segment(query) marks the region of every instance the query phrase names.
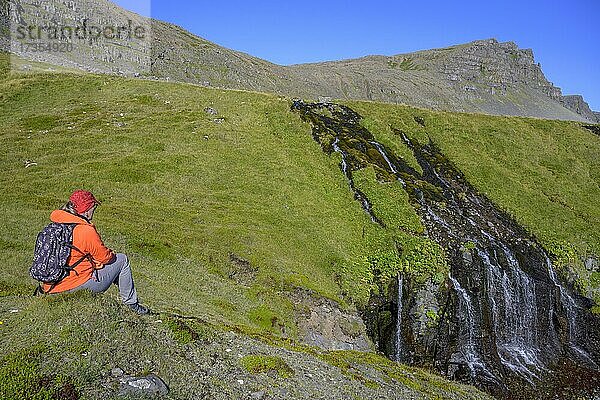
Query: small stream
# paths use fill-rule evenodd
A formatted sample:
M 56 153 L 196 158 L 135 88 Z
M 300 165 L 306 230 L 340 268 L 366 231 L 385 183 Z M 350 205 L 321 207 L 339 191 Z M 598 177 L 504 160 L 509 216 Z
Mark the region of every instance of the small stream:
M 600 323 L 589 311 L 590 301 L 575 294 L 560 282 L 547 255 L 537 241 L 510 217 L 472 187 L 464 176 L 442 153 L 435 143 L 422 144 L 412 140 L 402 130 L 393 130 L 398 138 L 411 149 L 422 170 L 422 175 L 378 142 L 369 131 L 359 124 L 362 117 L 346 106 L 296 101 L 292 108 L 313 125 L 313 136 L 326 153 L 339 152 L 342 157 L 341 169 L 361 206 L 374 222 L 384 226 L 373 213 L 368 198 L 353 186 L 352 172 L 364 168 L 370 164 L 392 176 L 402 184 L 426 227 L 426 235 L 445 248 L 450 266 L 447 318 L 440 320 L 437 336 L 429 340 L 440 344 L 432 354 L 421 354 L 419 359 L 428 359 L 448 377 L 474 383 L 499 397 L 520 398 L 527 393 L 536 393 L 537 387 L 571 383 L 580 373 L 600 378 Z M 398 276 L 398 294 L 396 302 L 396 326 L 390 358 L 405 361 L 407 353 L 430 352 L 415 345 L 419 339 L 411 335 L 403 305 L 414 293 L 403 293 L 403 287 L 411 287 Z

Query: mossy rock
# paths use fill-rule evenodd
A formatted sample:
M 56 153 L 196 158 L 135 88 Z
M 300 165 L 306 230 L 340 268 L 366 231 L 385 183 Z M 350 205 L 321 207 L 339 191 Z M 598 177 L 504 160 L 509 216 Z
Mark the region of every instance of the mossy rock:
M 199 339 L 199 334 L 187 324 L 183 321 L 179 319 L 171 317 L 167 317 L 164 319 L 164 323 L 168 329 L 172 332 L 174 340 L 180 344 L 186 344 L 190 343 Z

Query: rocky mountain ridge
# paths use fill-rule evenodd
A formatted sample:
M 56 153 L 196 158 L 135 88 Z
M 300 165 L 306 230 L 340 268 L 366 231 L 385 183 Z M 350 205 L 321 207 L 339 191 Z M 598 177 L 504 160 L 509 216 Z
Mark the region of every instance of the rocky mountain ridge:
M 567 119 L 595 121 L 590 113 L 580 114 L 584 107 L 578 107 L 571 101 L 564 101 L 561 90 L 546 79 L 539 63 L 535 62 L 531 49 L 521 49 L 513 42 L 501 43 L 494 39 L 487 39 L 441 49 L 428 50 L 388 57 L 384 56 L 371 56 L 353 60 L 297 65 L 290 68 L 310 77 L 303 83 L 313 92 L 325 92 L 336 98 L 357 98 L 378 101 L 410 104 L 426 108 L 468 112 L 478 112 L 490 114 L 530 116 L 555 119 Z M 337 82 L 337 86 L 327 86 L 327 82 Z
M 466 44 L 393 56 L 369 56 L 357 59 L 287 66 L 280 66 L 247 54 L 224 48 L 194 35 L 175 25 L 139 16 L 120 7 L 107 0 L 88 0 L 78 1 L 4 0 L 1 9 L 4 38 L 3 47 L 24 58 L 99 73 L 105 73 L 188 82 L 214 87 L 271 92 L 310 99 L 325 97 L 344 99 L 360 99 L 405 104 L 440 110 L 598 122 L 598 117 L 585 105 L 583 99 L 562 95 L 561 90 L 546 79 L 539 63 L 535 62 L 532 49 L 521 49 L 513 42 L 501 43 L 494 39 L 480 40 Z M 73 47 L 67 52 L 41 52 L 23 45 L 33 41 L 15 32 L 19 27 L 42 26 L 79 27 L 85 22 L 89 26 L 134 26 L 143 28 L 145 35 L 142 40 L 94 38 L 57 40 Z M 8 44 L 6 33 L 12 30 L 12 44 Z

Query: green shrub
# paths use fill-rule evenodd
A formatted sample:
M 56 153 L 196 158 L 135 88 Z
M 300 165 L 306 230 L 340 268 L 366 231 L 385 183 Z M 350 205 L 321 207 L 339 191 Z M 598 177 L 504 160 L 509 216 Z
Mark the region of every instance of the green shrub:
M 40 367 L 40 359 L 42 352 L 42 346 L 37 346 L 28 349 L 9 354 L 2 358 L 0 365 L 0 398 L 4 400 L 50 400 L 59 399 L 74 400 L 78 398 L 78 394 L 74 385 L 68 380 L 63 377 L 43 374 Z

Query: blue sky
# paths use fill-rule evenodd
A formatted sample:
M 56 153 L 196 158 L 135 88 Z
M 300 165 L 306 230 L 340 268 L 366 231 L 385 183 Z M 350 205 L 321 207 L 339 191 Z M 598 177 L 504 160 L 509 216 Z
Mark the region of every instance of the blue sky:
M 515 41 L 520 48 L 531 48 L 548 79 L 561 88 L 564 94 L 582 94 L 594 110 L 600 110 L 600 0 L 554 1 L 528 0 L 495 2 L 485 1 L 344 1 L 340 0 L 318 1 L 229 1 L 151 0 L 151 17 L 174 23 L 210 41 L 283 65 L 298 63 L 351 58 L 372 54 L 390 55 L 463 43 L 478 39 L 495 38 L 501 41 Z M 148 15 L 149 0 L 116 0 L 124 7 Z

